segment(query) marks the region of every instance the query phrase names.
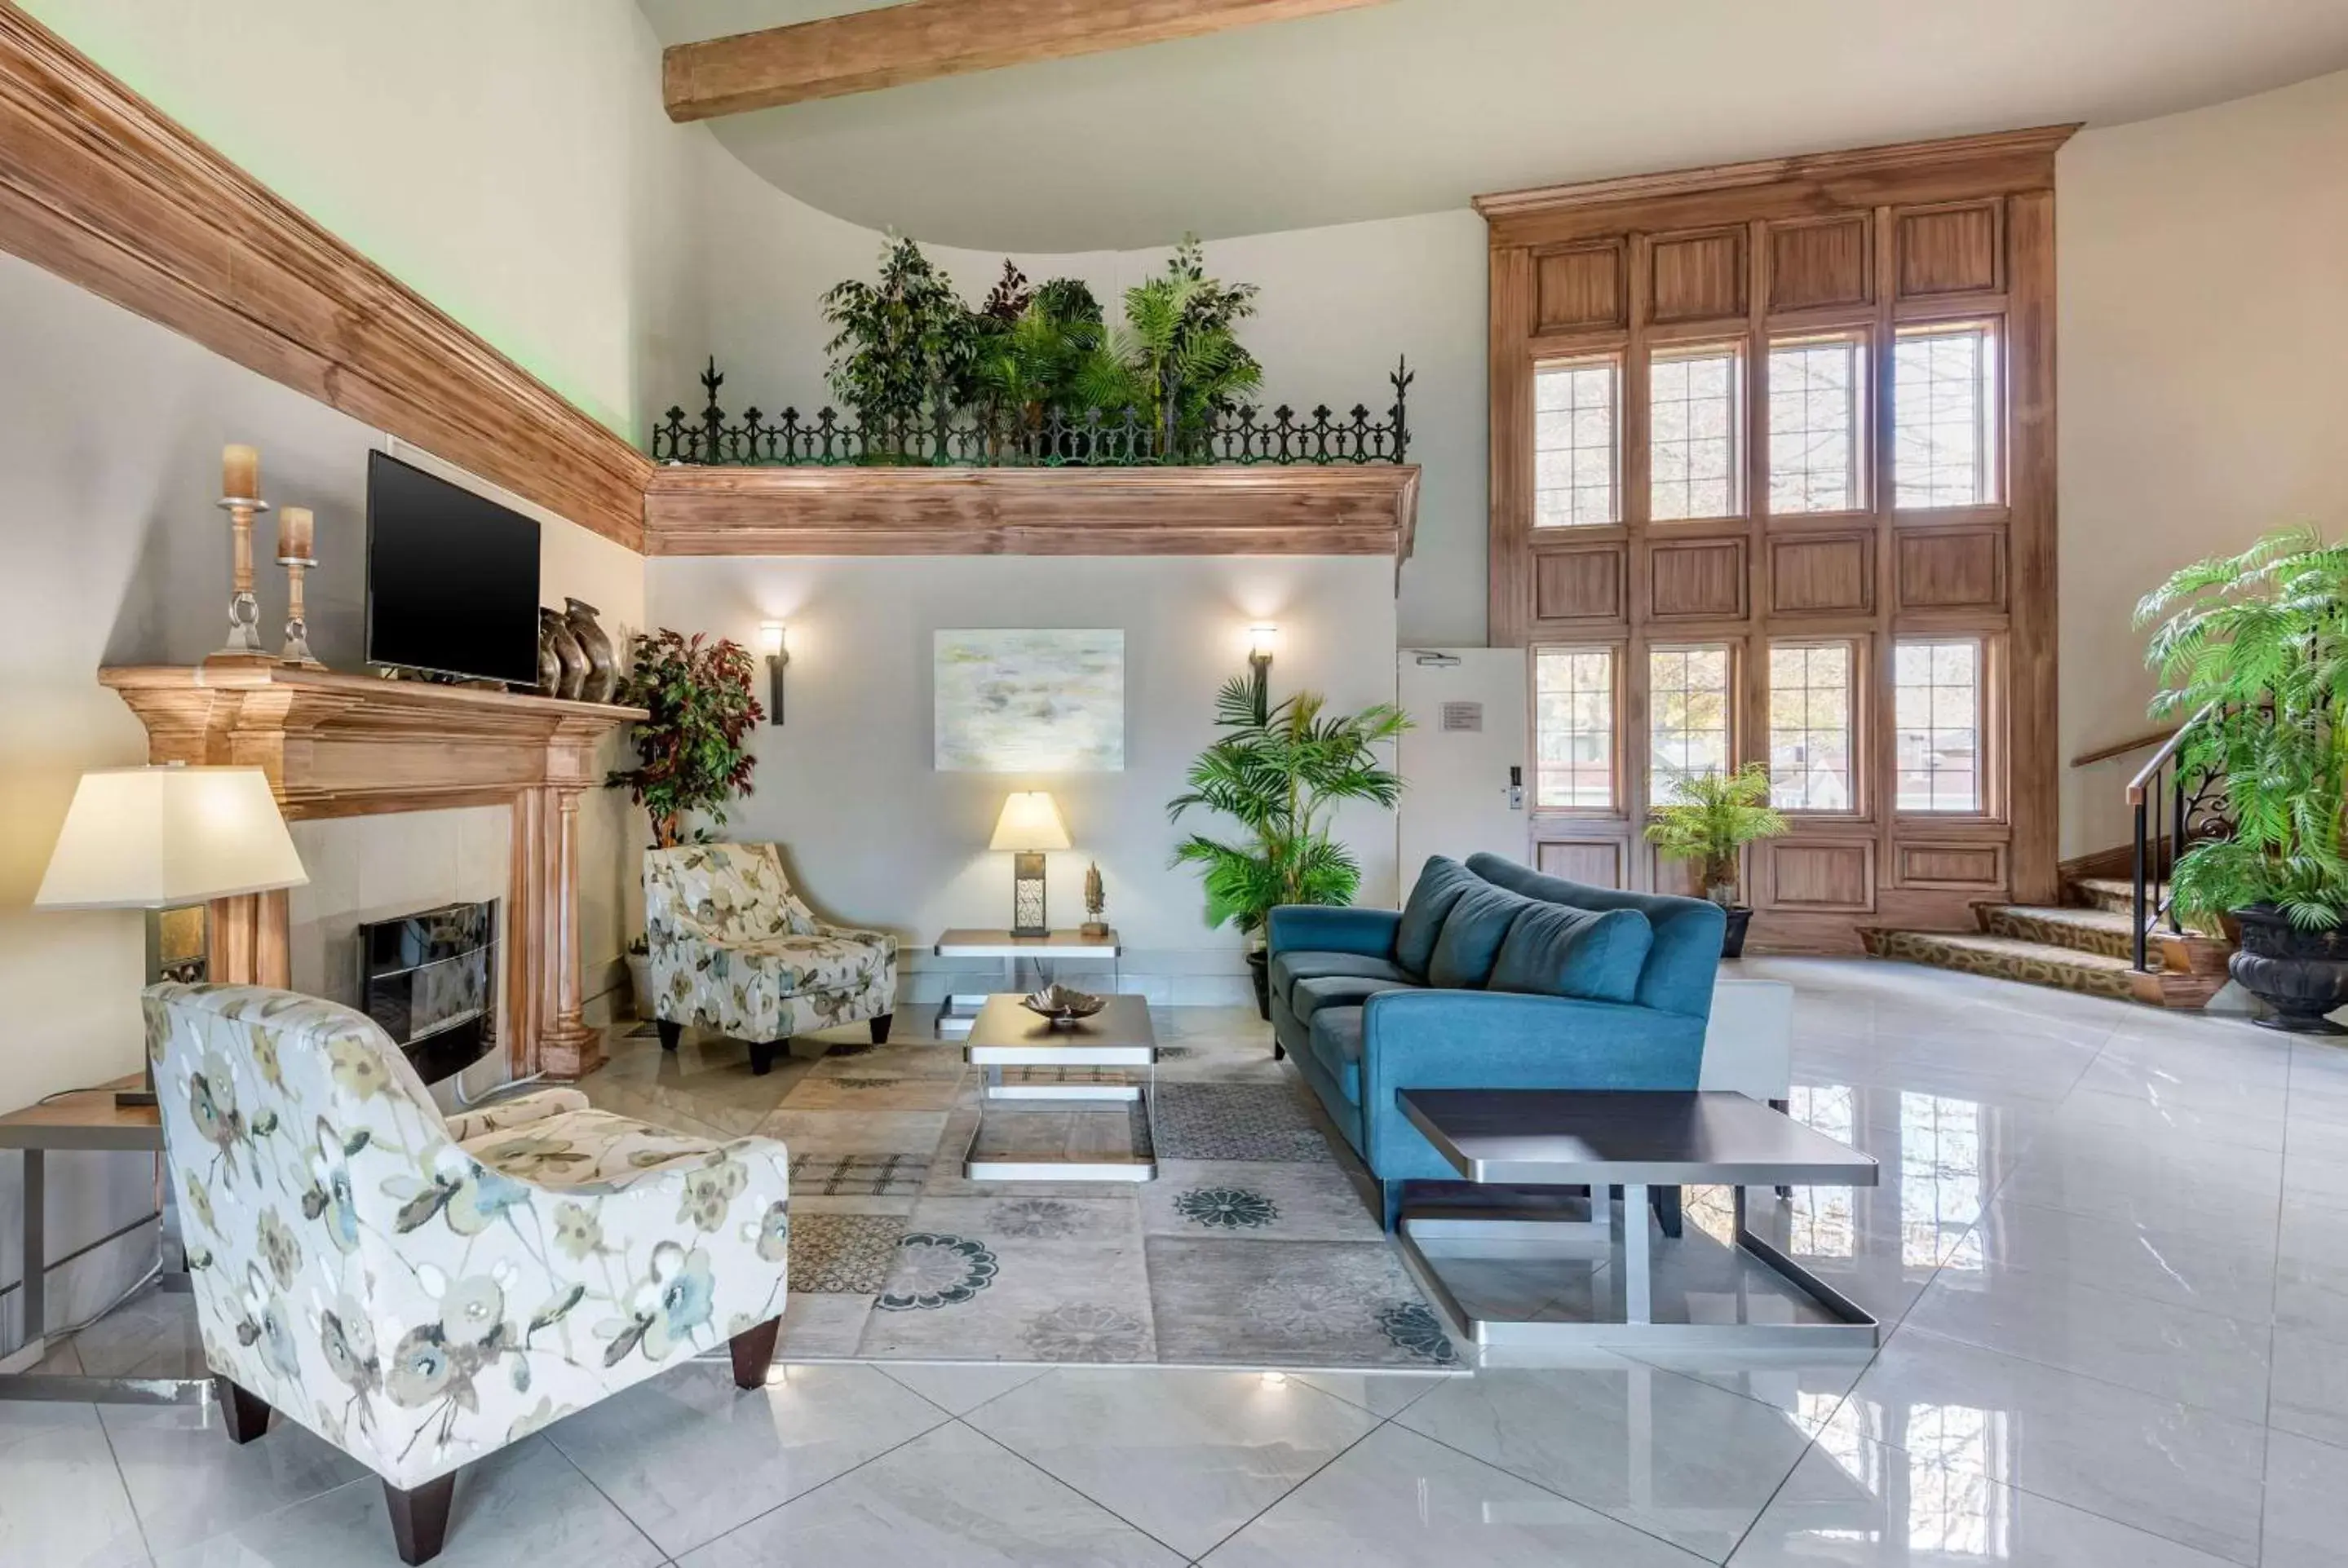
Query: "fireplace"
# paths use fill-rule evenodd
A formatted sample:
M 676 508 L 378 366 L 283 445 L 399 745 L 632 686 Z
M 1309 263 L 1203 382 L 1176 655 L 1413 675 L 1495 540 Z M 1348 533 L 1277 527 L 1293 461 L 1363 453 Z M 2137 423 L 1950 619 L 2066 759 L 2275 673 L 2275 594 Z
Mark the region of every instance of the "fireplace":
M 452 1076 L 489 1052 L 497 1041 L 498 900 L 453 904 L 391 919 L 360 925 L 357 931 L 359 1006 L 400 1046 L 421 1079 L 428 1085 Z

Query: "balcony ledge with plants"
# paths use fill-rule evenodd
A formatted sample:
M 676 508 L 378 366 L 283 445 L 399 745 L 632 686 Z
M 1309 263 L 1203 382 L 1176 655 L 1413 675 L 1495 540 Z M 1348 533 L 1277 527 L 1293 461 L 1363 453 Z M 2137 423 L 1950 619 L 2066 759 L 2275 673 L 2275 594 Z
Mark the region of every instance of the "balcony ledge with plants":
M 1238 340 L 1237 325 L 1253 313 L 1254 288 L 1208 278 L 1198 246 L 1186 241 L 1163 273 L 1127 292 L 1124 321 L 1111 328 L 1086 284 L 1062 278 L 1032 289 L 1012 262 L 981 307 L 968 308 L 912 242 L 896 240 L 885 250 L 878 282 L 850 279 L 822 297 L 833 328 L 829 382 L 850 413 L 726 415 L 717 399 L 724 379 L 713 361 L 702 379 L 706 406 L 696 421 L 673 407 L 651 440 L 656 469 L 644 496 L 645 552 L 654 555 L 1052 555 L 1299 554 L 1409 556 L 1420 470 L 1407 461 L 1406 364 L 1396 365 L 1386 416 L 1254 406 L 1262 370 Z

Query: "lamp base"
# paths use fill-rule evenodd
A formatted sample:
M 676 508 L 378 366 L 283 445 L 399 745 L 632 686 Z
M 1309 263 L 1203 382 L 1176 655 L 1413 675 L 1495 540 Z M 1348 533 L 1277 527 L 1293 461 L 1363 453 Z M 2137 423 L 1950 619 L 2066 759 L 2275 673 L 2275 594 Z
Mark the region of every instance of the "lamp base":
M 1014 856 L 1014 918 L 1010 933 L 1015 937 L 1038 938 L 1049 935 L 1045 898 L 1045 855 L 1040 852 L 1016 852 Z
M 115 1092 L 114 1102 L 118 1108 L 153 1108 L 159 1104 L 157 1093 L 150 1090 L 121 1090 Z

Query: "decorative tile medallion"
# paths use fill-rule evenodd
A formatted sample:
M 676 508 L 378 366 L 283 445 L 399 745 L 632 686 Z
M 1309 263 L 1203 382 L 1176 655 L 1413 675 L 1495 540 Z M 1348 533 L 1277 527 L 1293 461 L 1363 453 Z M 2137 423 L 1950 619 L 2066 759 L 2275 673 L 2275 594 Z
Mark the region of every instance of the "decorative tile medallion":
M 1280 1216 L 1277 1204 L 1262 1194 L 1236 1187 L 1200 1187 L 1180 1194 L 1173 1199 L 1174 1208 L 1186 1219 L 1210 1229 L 1259 1228 L 1269 1225 Z
M 901 1237 L 893 1268 L 874 1306 L 888 1311 L 929 1310 L 967 1302 L 992 1284 L 1000 1269 L 995 1255 L 979 1241 L 938 1233 L 912 1233 Z
M 1381 1308 L 1377 1316 L 1378 1326 L 1395 1346 L 1433 1364 L 1442 1366 L 1457 1366 L 1460 1361 L 1449 1338 L 1431 1308 L 1422 1302 L 1391 1303 Z
M 790 1180 L 793 1195 L 856 1196 L 910 1196 L 919 1194 L 927 1177 L 930 1161 L 919 1155 L 893 1153 L 853 1154 L 808 1153 L 792 1157 Z
M 996 1204 L 987 1215 L 989 1226 L 1002 1235 L 1027 1239 L 1060 1239 L 1075 1235 L 1081 1226 L 1079 1212 L 1065 1201 L 1045 1198 L 1005 1200 Z
M 898 1255 L 906 1223 L 902 1216 L 801 1212 L 793 1220 L 789 1254 L 789 1284 L 795 1293 L 875 1296 L 886 1286 Z
M 1333 1162 L 1334 1156 L 1300 1099 L 1301 1090 L 1284 1081 L 1261 1084 L 1159 1082 L 1152 1092 L 1151 1113 L 1159 1158 L 1172 1159 L 1301 1162 Z
M 1053 1307 L 1033 1319 L 1021 1337 L 1026 1347 L 1038 1359 L 1093 1364 L 1138 1362 L 1149 1358 L 1153 1349 L 1147 1327 L 1139 1317 L 1116 1307 L 1095 1303 L 1076 1302 Z

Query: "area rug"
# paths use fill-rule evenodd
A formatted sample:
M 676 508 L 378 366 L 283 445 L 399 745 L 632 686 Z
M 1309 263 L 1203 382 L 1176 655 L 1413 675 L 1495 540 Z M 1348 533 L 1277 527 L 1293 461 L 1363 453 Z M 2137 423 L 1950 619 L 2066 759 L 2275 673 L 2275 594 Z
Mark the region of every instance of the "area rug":
M 905 1029 L 889 1046 L 801 1040 L 767 1078 L 750 1076 L 738 1043 L 694 1035 L 674 1054 L 620 1025 L 610 1032 L 611 1063 L 581 1087 L 618 1107 L 652 1099 L 729 1126 L 762 1108 L 758 1129 L 792 1145 L 791 1291 L 779 1352 L 785 1358 L 1241 1367 L 1262 1369 L 1459 1371 L 1462 1362 L 1317 1121 L 1292 1068 L 1272 1062 L 1268 1030 L 1242 1017 L 1220 1032 L 1161 1014 L 1178 1078 L 1155 1078 L 1147 1121 L 1103 1106 L 1037 1102 L 988 1107 L 987 1144 L 1154 1151 L 1159 1174 L 1153 1183 L 973 1183 L 960 1173 L 978 1118 L 978 1081 L 955 1046 Z

